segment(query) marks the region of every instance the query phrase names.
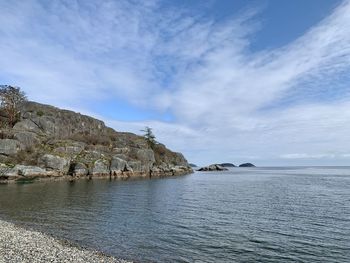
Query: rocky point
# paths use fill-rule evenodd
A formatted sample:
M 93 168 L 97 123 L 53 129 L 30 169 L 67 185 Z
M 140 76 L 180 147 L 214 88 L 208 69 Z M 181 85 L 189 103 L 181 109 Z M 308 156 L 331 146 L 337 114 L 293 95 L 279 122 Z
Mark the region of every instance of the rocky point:
M 151 148 L 142 136 L 124 132 L 118 132 L 108 127 L 101 121 L 91 117 L 70 111 L 59 109 L 55 107 L 34 102 L 25 102 L 20 108 L 21 116 L 18 122 L 12 127 L 2 127 L 0 135 L 0 177 L 1 181 L 18 180 L 29 178 L 52 178 L 67 177 L 72 179 L 79 178 L 108 177 L 118 178 L 141 177 L 154 177 L 180 175 L 191 173 L 192 170 L 187 161 L 181 153 L 172 152 L 162 144 L 156 144 Z M 6 124 L 6 114 L 0 112 L 0 121 Z

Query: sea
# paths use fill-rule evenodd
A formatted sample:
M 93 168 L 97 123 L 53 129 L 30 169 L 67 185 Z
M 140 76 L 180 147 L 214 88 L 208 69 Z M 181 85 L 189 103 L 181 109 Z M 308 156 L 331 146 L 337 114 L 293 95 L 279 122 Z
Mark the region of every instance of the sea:
M 119 180 L 100 179 L 56 182 L 48 181 L 0 185 L 0 218 L 41 231 L 61 239 L 68 240 L 80 246 L 99 250 L 107 254 L 136 262 L 344 262 L 350 262 L 350 167 L 264 167 L 262 168 L 231 168 L 227 171 L 219 172 L 196 172 L 189 175 L 155 179 Z

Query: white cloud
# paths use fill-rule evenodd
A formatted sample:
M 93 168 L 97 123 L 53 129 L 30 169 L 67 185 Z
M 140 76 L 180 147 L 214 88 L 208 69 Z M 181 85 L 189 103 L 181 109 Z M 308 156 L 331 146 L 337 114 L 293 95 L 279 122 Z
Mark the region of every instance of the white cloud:
M 0 78 L 23 87 L 32 99 L 85 112 L 91 111 L 87 105 L 96 101 L 119 97 L 140 108 L 172 113 L 176 119 L 169 123 L 152 120 L 140 122 L 122 122 L 115 120 L 107 120 L 108 124 L 118 129 L 137 132 L 146 125 L 153 127 L 158 139 L 178 151 L 183 151 L 190 160 L 201 164 L 220 161 L 243 162 L 249 159 L 254 159 L 261 164 L 297 159 L 331 160 L 347 158 L 350 136 L 350 96 L 347 82 L 338 80 L 350 67 L 350 1 L 344 1 L 335 11 L 296 40 L 283 47 L 254 53 L 249 49 L 253 34 L 260 26 L 255 14 L 262 10 L 251 8 L 229 20 L 219 21 L 198 15 L 188 15 L 187 10 L 162 9 L 159 1 L 148 1 L 136 4 L 128 0 L 78 3 L 74 1 L 0 1 Z M 340 93 L 337 100 L 328 99 L 323 93 L 326 84 L 333 94 Z M 306 95 L 317 98 L 317 100 L 305 99 Z

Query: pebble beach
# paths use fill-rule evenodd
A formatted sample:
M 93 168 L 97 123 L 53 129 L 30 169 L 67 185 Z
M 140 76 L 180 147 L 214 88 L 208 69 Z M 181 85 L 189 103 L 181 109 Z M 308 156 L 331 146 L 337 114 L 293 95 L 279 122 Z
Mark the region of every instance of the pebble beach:
M 91 262 L 120 263 L 127 263 L 127 261 L 104 255 L 96 251 L 92 251 L 74 246 L 68 243 L 36 231 L 26 229 L 8 222 L 0 220 L 0 263 L 20 263 L 29 262 L 33 263 L 50 262 L 82 262 L 87 263 Z

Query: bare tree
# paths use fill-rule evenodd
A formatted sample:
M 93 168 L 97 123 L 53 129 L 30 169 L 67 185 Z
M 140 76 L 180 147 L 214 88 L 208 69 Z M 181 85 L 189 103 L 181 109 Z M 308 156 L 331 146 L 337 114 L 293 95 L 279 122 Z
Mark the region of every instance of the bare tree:
M 0 85 L 0 108 L 6 113 L 8 120 L 9 125 L 12 126 L 17 122 L 20 116 L 20 112 L 19 107 L 23 102 L 27 100 L 25 93 L 18 87 L 11 86 L 9 85 Z

